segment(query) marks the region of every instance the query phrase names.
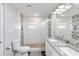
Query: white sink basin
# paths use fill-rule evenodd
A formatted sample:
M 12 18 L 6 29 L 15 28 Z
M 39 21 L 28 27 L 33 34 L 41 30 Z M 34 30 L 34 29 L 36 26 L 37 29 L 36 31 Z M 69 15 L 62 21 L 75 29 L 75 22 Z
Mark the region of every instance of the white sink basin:
M 59 47 L 60 50 L 64 52 L 67 56 L 79 56 L 79 52 L 76 51 L 69 47 Z
M 52 42 L 59 42 L 55 39 L 48 39 Z

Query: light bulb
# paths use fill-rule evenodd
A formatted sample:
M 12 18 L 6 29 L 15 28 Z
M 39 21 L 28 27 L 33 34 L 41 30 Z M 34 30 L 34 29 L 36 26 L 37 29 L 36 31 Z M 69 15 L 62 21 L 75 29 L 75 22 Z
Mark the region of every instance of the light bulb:
M 53 14 L 57 14 L 57 12 L 53 12 Z
M 59 10 L 63 12 L 67 10 L 65 9 L 61 9 L 62 10 Z
M 57 14 L 61 14 L 63 12 L 57 12 Z
M 63 5 L 61 5 L 57 8 L 61 8 L 59 9 L 66 7 Z
M 56 11 L 60 11 L 60 9 L 56 9 Z
M 72 6 L 70 5 L 66 5 L 65 8 L 68 9 Z

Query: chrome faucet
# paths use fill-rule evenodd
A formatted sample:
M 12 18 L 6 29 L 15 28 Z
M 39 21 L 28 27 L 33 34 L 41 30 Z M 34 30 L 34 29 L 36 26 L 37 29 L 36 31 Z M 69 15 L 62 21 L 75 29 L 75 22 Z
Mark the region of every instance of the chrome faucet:
M 64 35 L 58 36 L 56 34 L 54 35 L 56 39 L 64 40 L 62 39 L 64 39 Z

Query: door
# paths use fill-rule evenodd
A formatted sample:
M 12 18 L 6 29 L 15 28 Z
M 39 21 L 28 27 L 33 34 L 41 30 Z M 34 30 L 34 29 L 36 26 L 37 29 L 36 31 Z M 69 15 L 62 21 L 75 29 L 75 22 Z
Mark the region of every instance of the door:
M 3 6 L 0 2 L 0 56 L 4 55 L 3 54 Z

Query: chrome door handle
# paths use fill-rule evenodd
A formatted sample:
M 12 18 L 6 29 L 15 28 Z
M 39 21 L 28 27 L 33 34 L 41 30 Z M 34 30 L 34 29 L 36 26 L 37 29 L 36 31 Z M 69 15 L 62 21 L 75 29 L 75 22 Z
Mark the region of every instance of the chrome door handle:
M 2 43 L 0 40 L 0 45 Z

